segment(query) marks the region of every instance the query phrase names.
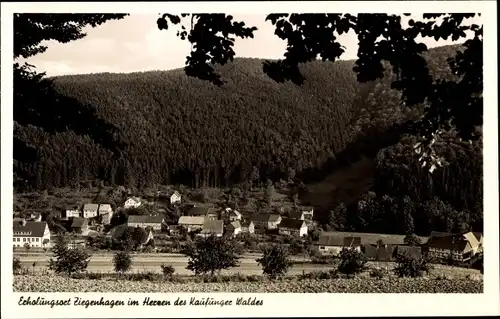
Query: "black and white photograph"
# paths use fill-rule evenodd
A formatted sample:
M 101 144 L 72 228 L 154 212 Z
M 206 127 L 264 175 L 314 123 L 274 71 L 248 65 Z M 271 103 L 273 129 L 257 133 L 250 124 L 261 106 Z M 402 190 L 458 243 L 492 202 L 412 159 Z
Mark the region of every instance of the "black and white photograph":
M 150 11 L 128 10 L 126 3 L 89 4 L 89 10 L 73 9 L 71 2 L 36 9 L 2 12 L 2 83 L 8 72 L 12 91 L 2 93 L 2 231 L 2 250 L 11 249 L 13 261 L 2 259 L 2 270 L 11 272 L 13 293 L 108 293 L 204 293 L 194 305 L 218 305 L 218 295 L 239 293 L 236 305 L 260 306 L 262 293 L 485 294 L 485 255 L 490 264 L 487 271 L 498 279 L 498 184 L 497 105 L 483 101 L 486 68 L 482 34 L 496 38 L 496 21 L 486 24 L 484 1 L 471 1 L 466 11 L 464 5 L 434 8 L 431 0 L 418 7 L 409 5 L 394 13 L 389 2 L 372 12 L 356 1 L 353 7 L 330 5 L 302 11 L 277 1 L 272 7 L 254 2 L 260 11 L 250 12 L 220 3 L 200 2 L 197 7 L 155 3 Z M 3 37 L 6 24 L 10 24 L 10 42 Z M 496 95 L 496 77 L 488 89 Z

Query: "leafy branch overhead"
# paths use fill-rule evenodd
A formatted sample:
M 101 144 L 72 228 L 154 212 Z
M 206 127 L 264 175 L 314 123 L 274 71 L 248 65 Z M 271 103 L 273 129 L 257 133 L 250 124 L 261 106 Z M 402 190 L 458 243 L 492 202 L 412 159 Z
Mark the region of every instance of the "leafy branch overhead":
M 275 26 L 275 35 L 288 43 L 283 60 L 263 62 L 263 70 L 269 77 L 278 82 L 290 81 L 298 85 L 303 84 L 305 79 L 299 68 L 300 64 L 319 59 L 332 62 L 338 60 L 346 50 L 338 41 L 337 36 L 352 31 L 357 35 L 359 45 L 357 58 L 354 68 L 359 82 L 367 82 L 383 78 L 386 70 L 392 73 L 392 88 L 401 92 L 401 103 L 409 107 L 420 106 L 423 102 L 427 106 L 425 114 L 420 120 L 407 126 L 407 130 L 427 138 L 428 149 L 419 149 L 424 157 L 432 155 L 432 139 L 441 131 L 455 127 L 463 139 L 473 139 L 478 137 L 474 133 L 476 127 L 482 124 L 482 36 L 483 26 L 467 25 L 464 20 L 477 16 L 473 13 L 441 14 L 423 14 L 421 21 L 409 20 L 406 26 L 401 16 L 384 14 L 360 14 L 356 16 L 348 14 L 269 14 L 266 19 Z M 184 14 L 180 16 L 165 14 L 158 19 L 159 30 L 168 30 L 169 22 L 174 25 L 181 24 L 181 30 L 176 34 L 182 39 L 192 43 L 192 50 L 187 58 L 185 71 L 188 76 L 210 81 L 219 86 L 224 82 L 214 69 L 215 64 L 225 64 L 234 57 L 234 37 L 246 38 L 253 36 L 254 27 L 246 27 L 244 22 L 234 22 L 232 16 L 223 14 Z M 417 38 L 451 39 L 455 41 L 463 40 L 468 32 L 474 36 L 464 43 L 464 50 L 448 61 L 450 67 L 458 79 L 454 81 L 436 80 L 430 73 L 422 53 L 429 48 Z M 190 22 L 190 29 L 182 23 L 187 18 Z

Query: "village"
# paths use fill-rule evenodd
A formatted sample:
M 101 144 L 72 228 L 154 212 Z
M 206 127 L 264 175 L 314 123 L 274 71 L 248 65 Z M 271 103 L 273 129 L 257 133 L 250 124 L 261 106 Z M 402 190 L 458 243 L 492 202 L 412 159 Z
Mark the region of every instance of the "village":
M 309 260 L 316 261 L 337 257 L 344 247 L 352 248 L 363 253 L 370 261 L 391 262 L 397 254 L 407 253 L 416 256 L 427 255 L 432 262 L 465 267 L 472 267 L 483 254 L 483 233 L 469 232 L 458 234 L 432 232 L 428 238 L 410 235 L 377 234 L 353 232 L 325 231 L 320 227 L 314 217 L 314 208 L 305 206 L 286 207 L 277 207 L 270 213 L 255 212 L 224 207 L 188 204 L 182 205 L 182 194 L 178 191 L 173 191 L 168 196 L 170 212 L 176 212 L 173 217 L 165 208 L 155 208 L 155 203 L 147 201 L 135 196 L 128 197 L 120 207 L 113 209 L 111 204 L 86 203 L 81 206 L 75 205 L 69 206 L 58 214 L 44 214 L 37 212 L 14 212 L 13 225 L 13 247 L 15 253 L 42 251 L 49 252 L 56 238 L 63 232 L 71 235 L 70 247 L 107 251 L 120 249 L 120 243 L 127 229 L 134 234 L 134 251 L 139 254 L 145 252 L 177 253 L 182 251 L 183 243 L 201 237 L 216 236 L 243 243 L 247 251 L 259 252 L 262 246 L 271 243 L 281 243 L 289 246 L 292 254 L 308 255 Z

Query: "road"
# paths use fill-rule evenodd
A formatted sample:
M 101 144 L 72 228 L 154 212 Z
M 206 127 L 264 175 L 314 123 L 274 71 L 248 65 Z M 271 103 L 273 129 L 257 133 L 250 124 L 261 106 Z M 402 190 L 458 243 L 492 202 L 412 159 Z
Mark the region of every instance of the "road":
M 161 264 L 172 265 L 175 269 L 177 274 L 184 275 L 189 275 L 193 273 L 186 269 L 188 262 L 188 258 L 183 255 L 177 254 L 160 254 L 156 255 L 153 254 L 149 255 L 138 255 L 132 256 L 133 263 L 132 267 L 132 271 L 137 272 L 151 271 L 161 273 Z M 246 254 L 240 260 L 240 266 L 223 271 L 224 274 L 237 273 L 241 273 L 247 275 L 259 275 L 263 273 L 261 267 L 255 260 L 260 254 Z M 88 266 L 87 270 L 91 272 L 113 272 L 113 254 L 102 254 L 92 256 Z M 36 261 L 35 270 L 40 270 L 47 269 L 48 265 L 48 260 L 53 256 L 40 254 L 34 254 L 30 255 L 23 255 L 19 256 L 22 266 L 30 270 Z M 295 264 L 289 272 L 290 276 L 291 275 L 331 268 L 331 266 L 314 264 Z

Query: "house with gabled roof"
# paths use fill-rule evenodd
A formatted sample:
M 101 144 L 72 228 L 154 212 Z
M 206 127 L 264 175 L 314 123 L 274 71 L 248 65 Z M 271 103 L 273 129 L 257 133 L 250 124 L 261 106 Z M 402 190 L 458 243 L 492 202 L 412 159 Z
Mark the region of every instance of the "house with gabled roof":
M 136 208 L 140 206 L 141 206 L 142 202 L 141 198 L 137 197 L 131 197 L 127 199 L 124 204 L 124 208 Z
M 255 234 L 255 228 L 254 224 L 251 220 L 247 219 L 240 221 L 241 229 L 241 233 Z
M 71 222 L 71 223 L 70 227 L 73 232 L 81 234 L 87 234 L 88 230 L 88 220 L 85 218 L 78 217 L 74 217 Z
M 215 220 L 206 218 L 204 222 L 201 232 L 197 234 L 197 236 L 206 237 L 213 236 L 220 237 L 223 235 L 224 229 L 224 224 L 222 220 Z
M 101 222 L 104 224 L 110 224 L 112 216 L 113 216 L 113 210 L 110 204 L 100 204 L 99 207 L 98 211 L 98 215 L 101 219 Z
M 166 229 L 167 225 L 164 216 L 137 215 L 132 215 L 128 217 L 127 225 L 130 227 L 138 227 L 145 228 L 150 227 L 154 230 L 157 231 L 161 231 L 163 227 L 162 227 L 164 224 Z
M 242 215 L 239 211 L 228 207 L 229 208 L 225 208 L 223 212 L 224 218 L 227 222 L 231 222 L 242 219 Z
M 303 206 L 305 207 L 301 207 L 301 211 L 304 216 L 304 220 L 308 221 L 312 221 L 313 219 L 314 211 L 313 207 Z
M 313 250 L 314 250 L 324 255 L 330 255 L 337 256 L 343 248 L 353 248 L 360 252 L 361 250 L 361 237 L 347 236 L 340 234 L 325 233 L 320 236 L 317 242 L 313 244 Z
M 474 255 L 480 251 L 480 242 L 474 233 L 470 232 L 465 233 L 440 236 L 436 236 L 430 237 L 425 245 L 429 256 L 434 259 L 443 261 L 451 259 L 458 262 L 468 262 Z
M 304 220 L 295 219 L 287 218 L 283 218 L 278 226 L 278 231 L 280 235 L 288 235 L 301 237 L 305 235 L 307 235 L 308 228 Z
M 206 216 L 181 216 L 178 221 L 178 225 L 179 225 L 189 232 L 198 230 L 203 228 L 204 223 L 207 218 Z
M 305 215 L 303 211 L 296 209 L 292 209 L 289 213 L 288 215 L 290 219 L 301 220 L 305 220 Z
M 179 192 L 177 191 L 175 191 L 171 194 L 170 199 L 170 204 L 174 204 L 182 202 L 181 201 L 181 196 Z
M 64 218 L 67 219 L 74 217 L 81 217 L 82 213 L 78 205 L 74 205 L 66 208 Z
M 277 229 L 279 224 L 281 223 L 282 219 L 281 215 L 277 214 L 276 214 L 262 213 L 264 214 L 259 214 L 252 216 L 251 220 L 254 224 L 255 226 L 267 229 Z
M 90 218 L 94 218 L 98 216 L 98 204 L 88 203 L 83 205 L 83 217 L 88 219 Z
M 43 247 L 49 244 L 51 240 L 51 236 L 49 228 L 46 222 L 40 222 L 21 220 L 23 221 L 13 222 L 13 247 L 23 247 L 27 244 L 33 247 Z
M 226 234 L 233 237 L 241 233 L 241 224 L 239 220 L 236 220 L 229 223 L 226 228 Z

